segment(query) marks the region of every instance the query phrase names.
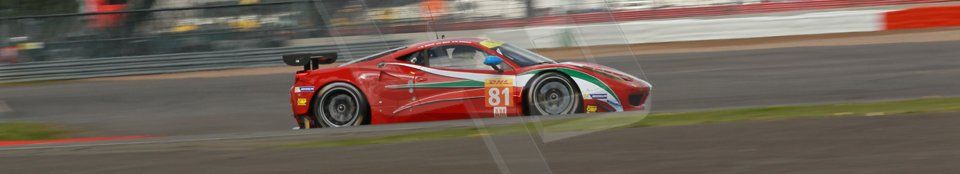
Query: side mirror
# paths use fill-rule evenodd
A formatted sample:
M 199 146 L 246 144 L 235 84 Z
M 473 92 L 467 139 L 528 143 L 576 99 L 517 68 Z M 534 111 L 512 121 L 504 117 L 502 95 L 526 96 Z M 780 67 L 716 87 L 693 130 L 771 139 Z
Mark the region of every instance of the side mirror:
M 490 66 L 499 72 L 501 72 L 502 74 L 503 71 L 499 66 L 503 61 L 500 57 L 494 56 L 491 55 L 486 57 L 483 63 L 486 65 Z

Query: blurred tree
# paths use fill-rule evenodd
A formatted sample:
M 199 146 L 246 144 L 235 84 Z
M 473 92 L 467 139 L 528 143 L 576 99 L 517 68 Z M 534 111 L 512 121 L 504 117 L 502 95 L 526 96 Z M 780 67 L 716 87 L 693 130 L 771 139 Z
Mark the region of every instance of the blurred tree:
M 64 14 L 62 13 L 78 13 L 79 8 L 77 1 L 71 0 L 0 0 L 0 17 L 26 16 L 35 15 Z

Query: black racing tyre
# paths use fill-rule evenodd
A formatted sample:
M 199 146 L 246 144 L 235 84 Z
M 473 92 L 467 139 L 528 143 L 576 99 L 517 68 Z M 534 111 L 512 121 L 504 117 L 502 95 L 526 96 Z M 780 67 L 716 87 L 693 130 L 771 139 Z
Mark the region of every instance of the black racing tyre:
M 317 117 L 318 122 L 324 127 L 341 127 L 358 126 L 365 122 L 369 117 L 369 106 L 363 94 L 356 88 L 352 85 L 346 83 L 339 82 L 328 85 L 321 89 L 315 99 L 313 103 L 313 109 L 314 113 Z
M 582 102 L 581 96 L 579 91 L 572 81 L 566 76 L 557 72 L 548 72 L 539 75 L 533 79 L 529 89 L 527 90 L 526 99 L 527 107 L 530 115 L 556 115 L 573 114 L 579 112 Z

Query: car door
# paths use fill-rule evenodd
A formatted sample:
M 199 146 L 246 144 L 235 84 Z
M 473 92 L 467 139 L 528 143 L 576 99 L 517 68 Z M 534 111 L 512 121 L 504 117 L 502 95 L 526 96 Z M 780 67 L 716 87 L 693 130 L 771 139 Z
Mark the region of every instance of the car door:
M 502 72 L 482 63 L 486 57 L 492 55 L 491 51 L 469 45 L 448 45 L 430 48 L 425 51 L 428 67 L 421 69 L 425 72 L 415 77 L 417 82 L 414 93 L 419 98 L 415 105 L 418 110 L 413 112 L 420 117 L 429 120 L 473 118 L 514 115 L 519 115 L 520 107 L 516 104 L 520 96 L 513 84 L 516 74 L 515 69 L 505 63 L 500 65 Z
M 371 108 L 387 116 L 394 118 L 411 114 L 414 108 L 410 107 L 417 100 L 414 94 L 414 87 L 416 83 L 416 78 L 420 70 L 411 66 L 425 61 L 420 52 L 416 52 L 407 55 L 401 56 L 397 62 L 382 62 L 378 64 L 380 70 L 378 90 L 379 96 L 375 104 L 379 107 Z

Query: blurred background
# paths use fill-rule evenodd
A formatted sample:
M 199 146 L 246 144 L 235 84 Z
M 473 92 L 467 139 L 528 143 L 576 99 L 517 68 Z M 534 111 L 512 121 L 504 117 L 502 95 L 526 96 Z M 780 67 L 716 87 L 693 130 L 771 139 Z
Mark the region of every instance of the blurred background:
M 532 49 L 727 39 L 851 32 L 879 31 L 874 23 L 861 18 L 853 19 L 821 15 L 820 19 L 835 18 L 836 24 L 811 25 L 782 18 L 742 21 L 709 20 L 694 24 L 684 20 L 804 11 L 877 7 L 890 9 L 890 6 L 944 2 L 951 0 L 391 0 L 53 0 L 0 0 L 0 73 L 0 82 L 19 82 L 149 74 L 237 68 L 280 66 L 277 55 L 288 53 L 319 52 L 339 52 L 342 60 L 360 57 L 405 44 L 444 37 L 485 37 L 512 43 Z M 677 19 L 681 21 L 656 23 L 656 21 Z M 562 56 L 567 54 L 542 53 L 551 56 Z M 865 11 L 857 11 L 865 16 L 872 15 Z M 595 50 L 580 53 L 602 53 Z
M 790 97 L 798 94 L 776 75 L 801 76 L 811 73 L 826 73 L 815 68 L 796 67 L 798 71 L 814 71 L 807 73 L 773 71 L 767 74 L 767 81 L 757 80 L 764 74 L 731 72 L 729 76 L 716 77 L 714 70 L 748 65 L 760 67 L 785 64 L 777 58 L 796 56 L 798 62 L 808 62 L 809 58 L 850 57 L 876 57 L 872 55 L 847 56 L 850 52 L 757 53 L 733 57 L 756 59 L 707 63 L 691 60 L 686 61 L 653 59 L 701 52 L 899 42 L 907 40 L 949 40 L 957 34 L 928 32 L 923 36 L 886 37 L 894 30 L 949 27 L 956 1 L 948 0 L 390 0 L 0 0 L 0 88 L 0 108 L 13 108 L 0 111 L 0 119 L 66 122 L 70 125 L 89 124 L 91 129 L 125 133 L 166 134 L 271 130 L 289 125 L 289 107 L 285 93 L 291 83 L 291 74 L 298 68 L 285 66 L 280 55 L 299 53 L 338 52 L 338 61 L 346 61 L 408 44 L 446 37 L 487 37 L 529 49 L 557 60 L 596 63 L 612 67 L 653 82 L 657 87 L 657 110 L 668 110 L 821 102 L 818 98 Z M 861 81 L 837 80 L 836 84 L 803 96 L 833 96 L 842 101 L 891 95 L 880 95 L 836 91 L 875 82 L 872 76 Z M 160 74 L 172 77 L 191 77 L 183 72 L 211 73 L 217 78 L 150 81 L 134 75 Z M 174 122 L 190 122 L 175 129 L 124 124 L 133 120 L 163 125 Z M 44 86 L 34 83 L 87 78 L 95 82 Z M 112 76 L 140 80 L 128 82 L 96 82 Z M 872 71 L 877 67 L 864 64 L 837 64 L 837 66 L 862 66 Z M 767 93 L 738 89 L 755 89 L 759 86 L 769 87 Z M 927 10 L 934 6 L 946 6 L 941 10 Z M 871 40 L 859 36 L 875 35 Z M 231 118 L 231 123 L 216 118 Z M 806 55 L 813 53 L 841 55 Z M 820 85 L 825 80 L 813 78 Z M 746 95 L 755 100 L 743 100 Z
M 960 0 L 0 0 L 0 153 L 0 173 L 178 173 L 198 171 L 209 173 L 279 173 L 313 171 L 335 171 L 343 173 L 512 173 L 532 173 L 522 169 L 546 169 L 560 173 L 635 173 L 642 170 L 663 173 L 815 173 L 857 171 L 906 173 L 960 170 L 956 159 L 959 116 L 960 92 L 960 67 Z M 652 113 L 622 113 L 637 117 L 630 126 L 584 134 L 565 134 L 552 138 L 546 134 L 490 135 L 472 131 L 484 127 L 473 120 L 368 126 L 351 129 L 319 129 L 292 131 L 289 91 L 298 67 L 284 66 L 281 54 L 338 52 L 338 61 L 347 61 L 403 45 L 446 37 L 485 37 L 513 44 L 557 60 L 593 63 L 611 67 L 653 83 Z M 357 140 L 349 138 L 418 139 L 415 133 L 458 127 L 467 129 L 460 139 L 336 148 L 292 149 L 286 146 L 304 140 Z M 74 147 L 29 150 L 63 138 L 105 137 L 132 137 L 130 146 Z M 489 123 L 506 125 L 540 117 L 512 117 L 518 119 L 492 119 Z M 6 144 L 4 140 L 30 140 L 31 147 Z M 18 123 L 34 123 L 41 126 L 17 132 Z M 10 136 L 33 132 L 53 132 L 35 137 Z
M 593 14 L 597 16 L 581 16 L 576 23 L 606 22 L 609 12 L 646 10 L 779 2 L 788 0 L 556 0 L 395 0 L 388 1 L 368 0 L 326 0 L 322 1 L 298 0 L 0 0 L 0 44 L 3 48 L 3 64 L 58 60 L 232 50 L 250 48 L 267 48 L 288 46 L 300 39 L 355 35 L 410 33 L 434 31 L 518 27 L 534 24 L 542 25 L 561 22 L 559 16 Z M 668 15 L 646 14 L 633 14 L 635 18 L 660 18 L 702 15 L 718 15 L 715 10 Z M 735 12 L 735 6 L 725 6 L 732 9 L 719 11 Z

